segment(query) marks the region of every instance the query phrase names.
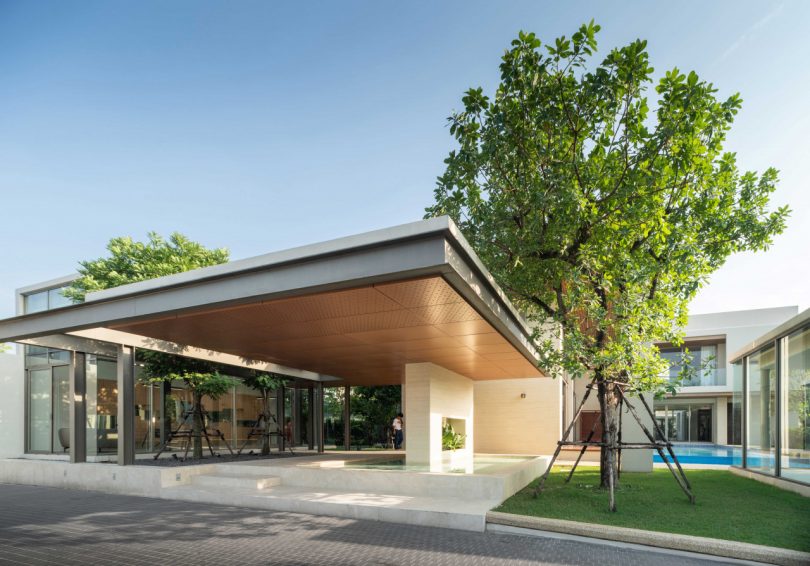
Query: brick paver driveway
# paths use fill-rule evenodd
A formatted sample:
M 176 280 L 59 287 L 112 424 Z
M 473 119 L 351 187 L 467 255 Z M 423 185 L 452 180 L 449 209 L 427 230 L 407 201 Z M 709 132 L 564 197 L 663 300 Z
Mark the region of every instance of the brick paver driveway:
M 448 565 L 519 564 L 592 564 L 609 565 L 654 564 L 659 566 L 693 564 L 717 565 L 716 561 L 704 561 L 652 552 L 544 538 L 471 532 L 267 511 L 29 486 L 0 485 L 0 564 L 76 565 L 99 564 L 259 564 L 386 565 L 396 566 L 434 564 Z

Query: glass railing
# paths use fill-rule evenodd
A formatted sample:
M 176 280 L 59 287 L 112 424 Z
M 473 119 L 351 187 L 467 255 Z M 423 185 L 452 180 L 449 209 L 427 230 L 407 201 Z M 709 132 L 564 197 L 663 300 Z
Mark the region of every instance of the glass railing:
M 686 379 L 680 382 L 680 387 L 713 386 L 726 386 L 726 373 L 725 368 L 718 368 L 716 369 L 712 369 L 700 371 L 689 379 Z M 670 381 L 675 381 L 678 376 L 670 376 Z

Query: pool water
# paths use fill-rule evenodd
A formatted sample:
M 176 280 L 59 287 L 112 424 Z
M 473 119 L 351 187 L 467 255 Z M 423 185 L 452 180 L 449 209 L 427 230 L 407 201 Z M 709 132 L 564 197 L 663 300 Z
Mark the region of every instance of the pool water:
M 741 465 L 741 448 L 729 446 L 707 445 L 673 444 L 673 450 L 680 463 L 687 464 Z M 656 463 L 663 463 L 663 459 L 655 452 L 652 459 Z

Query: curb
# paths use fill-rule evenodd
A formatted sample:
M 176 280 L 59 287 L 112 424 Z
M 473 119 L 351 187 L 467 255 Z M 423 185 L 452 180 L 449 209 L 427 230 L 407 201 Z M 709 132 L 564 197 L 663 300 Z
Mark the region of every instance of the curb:
M 615 542 L 623 542 L 736 559 L 788 566 L 805 566 L 810 563 L 810 553 L 761 545 L 703 537 L 676 534 L 564 520 L 534 517 L 491 511 L 486 516 L 487 523 L 567 534 L 607 540 Z

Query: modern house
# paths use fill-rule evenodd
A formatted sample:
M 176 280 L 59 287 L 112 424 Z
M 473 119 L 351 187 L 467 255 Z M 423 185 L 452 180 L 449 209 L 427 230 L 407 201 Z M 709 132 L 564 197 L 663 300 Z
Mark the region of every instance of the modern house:
M 24 482 L 163 497 L 482 530 L 486 512 L 543 472 L 581 397 L 584 380 L 551 379 L 538 368 L 531 328 L 492 278 L 451 220 L 441 217 L 90 293 L 82 304 L 68 304 L 60 291 L 75 275 L 18 290 L 17 316 L 0 321 L 0 341 L 17 345 L 0 356 L 0 481 Z M 734 377 L 746 366 L 745 378 L 724 381 L 727 353 L 795 313 L 795 308 L 696 316 L 688 329 L 690 349 L 718 364 L 714 374 L 655 405 L 670 438 L 720 442 L 737 428 L 727 423 L 741 415 L 744 453 L 790 448 L 790 461 L 776 459 L 772 467 L 778 477 L 805 465 L 808 423 L 799 393 L 806 394 L 807 365 L 800 362 L 807 349 L 805 316 L 772 340 L 785 355 L 777 362 L 778 372 L 791 371 L 791 382 L 766 381 L 788 400 L 765 412 L 783 416 L 766 421 L 772 432 L 790 426 L 789 438 L 762 440 L 764 402 L 754 394 L 765 382 L 754 379 L 754 353 L 731 356 Z M 157 456 L 173 431 L 188 421 L 192 393 L 182 381 L 149 385 L 138 379 L 142 369 L 135 352 L 149 350 L 218 362 L 236 379 L 255 369 L 286 375 L 285 385 L 274 393 L 275 448 L 299 448 L 313 456 L 288 465 L 284 460 L 194 465 L 181 471 L 140 464 Z M 353 455 L 324 455 L 324 391 L 359 385 L 399 385 L 406 426 L 405 459 L 397 461 L 396 480 Z M 260 395 L 237 380 L 226 395 L 204 401 L 212 455 L 259 445 L 253 429 L 261 409 Z M 623 454 L 623 470 L 652 470 L 651 449 Z M 447 423 L 464 436 L 463 448 L 443 451 L 442 430 Z M 629 421 L 624 440 L 646 441 L 639 427 Z M 575 434 L 599 416 L 589 404 Z M 344 402 L 344 423 L 348 426 L 351 407 Z M 283 485 L 268 496 L 262 488 Z M 757 460 L 747 455 L 748 469 Z
M 437 218 L 129 285 L 89 294 L 84 304 L 72 305 L 59 292 L 71 276 L 18 290 L 16 317 L 0 321 L 0 342 L 17 342 L 17 351 L 0 355 L 0 457 L 63 458 L 75 462 L 112 460 L 130 466 L 139 454 L 153 454 L 190 406 L 190 395 L 182 382 L 152 386 L 139 382 L 134 348 L 167 352 L 229 364 L 235 376 L 252 369 L 277 372 L 291 378 L 276 400 L 276 419 L 291 430 L 284 440 L 291 444 L 323 451 L 323 388 L 400 383 L 407 426 L 407 461 L 442 468 L 441 428 L 448 421 L 465 437 L 468 454 L 550 454 L 563 430 L 563 381 L 546 378 L 537 366 L 530 330 L 450 220 Z M 206 400 L 209 422 L 223 435 L 212 442 L 236 447 L 245 443 L 258 413 L 256 392 L 241 384 L 216 401 Z
M 668 439 L 674 442 L 707 443 L 722 445 L 741 445 L 741 422 L 739 410 L 731 402 L 734 389 L 731 361 L 728 354 L 734 352 L 797 314 L 798 306 L 784 307 L 691 315 L 685 331 L 685 341 L 680 347 L 674 347 L 669 344 L 659 344 L 661 355 L 671 362 L 670 379 L 678 383 L 679 389 L 677 393 L 655 401 L 656 420 Z M 692 370 L 687 378 L 678 382 L 678 375 L 684 351 L 688 351 L 691 359 Z
M 810 485 L 810 308 L 740 348 L 731 355 L 733 394 L 731 402 L 735 410 L 740 416 L 742 435 L 742 450 L 735 458 L 734 464 L 758 479 L 783 485 L 785 481 Z

